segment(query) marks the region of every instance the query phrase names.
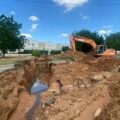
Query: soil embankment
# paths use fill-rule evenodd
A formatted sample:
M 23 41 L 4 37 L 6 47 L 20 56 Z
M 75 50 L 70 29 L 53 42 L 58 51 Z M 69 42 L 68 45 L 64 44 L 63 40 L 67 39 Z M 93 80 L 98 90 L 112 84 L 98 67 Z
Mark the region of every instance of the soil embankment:
M 117 82 L 120 81 L 120 72 L 119 74 L 120 59 L 104 57 L 102 58 L 94 58 L 94 57 L 77 52 L 75 53 L 69 51 L 61 55 L 51 56 L 50 59 L 54 60 L 58 59 L 66 61 L 66 62 L 52 65 L 52 76 L 50 80 L 50 85 L 49 90 L 41 94 L 43 107 L 36 110 L 34 117 L 34 120 L 66 120 L 93 120 L 97 119 L 102 120 L 109 120 L 108 118 L 107 116 L 106 119 L 100 116 L 108 115 L 107 114 L 103 112 L 109 109 L 107 108 L 114 107 L 110 104 L 114 103 L 117 116 L 113 119 L 111 118 L 110 120 L 114 120 L 119 120 L 118 107 L 120 110 L 119 101 L 117 100 L 113 100 L 116 95 L 118 99 L 120 91 L 118 88 L 119 84 L 117 86 Z M 58 85 L 55 80 L 60 80 L 63 85 L 64 91 L 64 92 L 61 96 L 60 91 L 60 90 Z M 116 114 L 111 110 L 109 114 Z M 117 93 L 113 92 L 116 91 Z M 41 111 L 42 108 L 42 113 Z
M 42 80 L 43 83 L 46 82 L 49 84 L 49 89 L 41 94 L 41 103 L 35 111 L 33 115 L 33 120 L 120 120 L 120 78 L 120 59 L 114 58 L 108 58 L 104 57 L 100 58 L 95 58 L 91 56 L 84 54 L 80 52 L 73 52 L 69 51 L 59 55 L 49 56 L 48 59 L 44 58 L 39 58 L 24 62 L 24 64 L 17 69 L 12 71 L 6 72 L 0 75 L 0 98 L 2 101 L 0 104 L 0 116 L 5 118 L 9 118 L 12 120 L 17 117 L 17 120 L 26 120 L 25 115 L 28 111 L 28 109 L 32 106 L 35 101 L 34 97 L 28 94 L 30 88 L 34 82 L 35 78 L 38 77 Z M 57 80 L 59 80 L 62 85 L 58 84 Z M 48 61 L 51 61 L 52 64 L 48 64 Z M 59 87 L 62 86 L 62 88 Z
M 17 120 L 19 120 L 24 119 L 25 115 L 28 110 L 32 105 L 33 104 L 35 99 L 34 96 L 30 95 L 29 93 L 30 89 L 34 82 L 35 82 L 36 78 L 42 79 L 43 81 L 43 82 L 48 80 L 45 79 L 44 81 L 43 77 L 46 78 L 49 76 L 50 78 L 50 68 L 48 64 L 48 60 L 45 58 L 35 58 L 37 59 L 27 60 L 22 63 L 24 64 L 16 65 L 16 69 L 14 69 L 9 71 L 3 72 L 5 73 L 0 74 L 0 111 L 0 120 L 7 120 L 8 118 L 12 120 L 16 120 L 16 117 L 18 118 Z M 11 115 L 12 113 L 12 117 Z

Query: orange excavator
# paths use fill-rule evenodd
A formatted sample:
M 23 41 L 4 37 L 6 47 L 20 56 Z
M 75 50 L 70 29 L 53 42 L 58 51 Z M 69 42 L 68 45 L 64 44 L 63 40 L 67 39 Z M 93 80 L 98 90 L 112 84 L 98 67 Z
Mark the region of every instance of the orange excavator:
M 97 57 L 104 56 L 115 56 L 116 55 L 116 51 L 113 49 L 107 49 L 107 46 L 105 45 L 98 45 L 91 39 L 86 38 L 81 36 L 73 35 L 72 36 L 71 34 L 70 39 L 71 50 L 76 51 L 76 50 L 75 42 L 79 41 L 77 42 L 82 42 L 90 45 L 92 49 L 91 53 L 92 55 Z

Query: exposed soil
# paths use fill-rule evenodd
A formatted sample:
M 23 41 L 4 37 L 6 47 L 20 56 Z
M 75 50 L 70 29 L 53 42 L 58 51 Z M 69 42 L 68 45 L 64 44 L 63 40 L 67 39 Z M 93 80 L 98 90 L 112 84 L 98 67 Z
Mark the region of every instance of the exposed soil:
M 28 94 L 28 92 L 25 92 L 25 91 L 21 93 L 19 97 L 19 101 L 20 101 L 15 111 L 16 112 L 12 112 L 14 113 L 9 117 L 9 120 L 26 120 L 26 114 L 28 111 L 32 106 L 34 104 L 35 98 L 34 96 Z
M 41 94 L 41 103 L 35 111 L 33 116 L 33 120 L 120 120 L 120 59 L 114 58 L 102 57 L 104 58 L 95 58 L 89 55 L 79 52 L 73 52 L 69 51 L 59 55 L 49 56 L 47 58 L 39 58 L 24 62 L 24 65 L 18 67 L 18 69 L 8 72 L 4 73 L 0 75 L 0 98 L 2 101 L 0 104 L 0 116 L 7 114 L 7 119 L 14 120 L 17 116 L 17 120 L 25 120 L 25 114 L 34 102 L 35 98 L 28 94 L 29 89 L 32 85 L 36 77 L 39 77 L 43 83 L 49 83 L 49 89 Z M 64 62 L 55 63 L 53 62 L 50 66 L 47 62 L 51 60 L 51 61 L 58 60 L 64 60 Z M 60 79 L 60 83 L 55 81 Z M 23 98 L 27 99 L 25 102 Z
M 52 67 L 52 77 L 50 80 L 50 85 L 49 90 L 41 94 L 43 107 L 44 108 L 37 109 L 34 118 L 34 120 L 85 120 L 93 120 L 97 119 L 102 120 L 109 120 L 109 118 L 108 117 L 104 117 L 104 115 L 107 116 L 107 114 L 103 111 L 112 112 L 109 114 L 114 114 L 115 119 L 111 118 L 110 120 L 120 120 L 119 116 L 118 107 L 120 110 L 119 101 L 115 102 L 112 101 L 115 96 L 119 96 L 120 91 L 118 88 L 117 82 L 114 82 L 120 80 L 119 65 L 120 67 L 120 60 L 115 58 L 95 58 L 91 56 L 83 54 L 84 53 L 73 53 L 69 51 L 61 55 L 51 56 L 50 59 L 54 59 L 57 58 L 66 60 L 66 63 L 62 64 L 54 64 Z M 64 91 L 64 92 L 61 96 L 61 90 L 59 86 L 56 82 L 56 80 L 60 80 L 63 85 Z M 116 113 L 112 110 L 113 106 L 115 107 Z M 119 90 L 115 92 L 117 93 L 112 94 L 114 90 Z M 111 110 L 107 111 L 110 107 L 111 107 Z M 98 112 L 99 108 L 102 111 Z M 113 103 L 116 104 L 112 106 Z M 41 109 L 42 109 L 42 113 L 41 114 Z M 54 102 L 50 101 L 54 100 Z M 117 75 L 116 77 L 114 76 Z
M 97 118 L 95 119 L 98 120 L 120 120 L 120 73 L 118 74 L 114 74 L 112 78 L 110 78 L 109 89 L 109 93 L 112 99 L 112 100 L 104 110 L 102 111 L 101 115 Z
M 33 57 L 32 56 L 28 56 L 24 57 L 25 56 L 21 56 L 17 57 L 10 57 L 0 58 L 0 62 L 11 62 L 20 61 L 29 60 Z
M 9 119 L 9 118 L 14 120 L 17 115 L 18 120 L 19 118 L 21 119 L 25 116 L 25 112 L 30 108 L 34 101 L 34 97 L 31 95 L 29 93 L 31 87 L 36 80 L 36 78 L 42 79 L 44 77 L 50 76 L 50 68 L 48 64 L 48 60 L 45 58 L 34 58 L 36 59 L 28 60 L 24 61 L 24 62 L 25 63 L 16 65 L 16 69 L 10 70 L 5 72 L 1 74 L 0 75 L 0 120 L 5 120 Z M 23 115 L 22 113 L 23 111 Z M 11 115 L 12 113 L 12 117 Z

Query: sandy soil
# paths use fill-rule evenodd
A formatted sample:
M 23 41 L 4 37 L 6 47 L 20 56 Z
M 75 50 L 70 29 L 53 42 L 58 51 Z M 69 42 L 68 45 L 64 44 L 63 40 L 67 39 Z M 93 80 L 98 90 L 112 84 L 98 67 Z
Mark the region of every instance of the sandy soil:
M 0 85 L 2 89 L 0 89 L 0 95 L 4 98 L 1 106 L 0 113 L 3 114 L 2 111 L 5 110 L 4 113 L 8 112 L 6 108 L 14 109 L 15 111 L 11 116 L 10 120 L 25 120 L 25 114 L 28 110 L 33 104 L 35 98 L 27 93 L 27 91 L 22 93 L 23 94 L 18 94 L 20 88 L 13 84 L 17 82 L 20 86 L 22 85 L 26 88 L 34 83 L 33 79 L 38 76 L 44 82 L 48 82 L 49 86 L 49 89 L 41 94 L 41 105 L 37 108 L 33 117 L 33 120 L 120 120 L 120 59 L 114 58 L 108 58 L 104 57 L 100 58 L 95 58 L 91 56 L 78 52 L 74 53 L 74 52 L 69 51 L 63 54 L 53 56 L 49 56 L 49 60 L 59 59 L 66 61 L 63 63 L 57 63 L 57 64 L 53 62 L 52 67 L 48 67 L 49 65 L 44 61 L 48 60 L 46 59 L 41 60 L 37 59 L 29 61 L 30 62 L 26 61 L 26 65 L 20 70 L 18 69 L 19 76 L 16 77 L 16 72 L 11 73 L 13 74 L 8 73 L 1 75 L 1 79 L 5 80 L 0 81 Z M 96 113 L 100 108 L 101 110 L 97 117 L 94 117 Z M 60 80 L 60 83 L 56 82 L 56 80 Z M 5 106 L 7 101 L 8 107 Z M 13 98 L 11 95 L 14 95 L 14 100 Z M 16 105 L 12 104 L 16 103 Z
M 82 53 L 78 53 L 74 54 L 70 52 L 61 55 L 55 56 L 51 56 L 51 60 L 55 57 L 66 60 L 66 63 L 62 64 L 54 64 L 52 67 L 52 77 L 50 80 L 50 85 L 49 90 L 41 94 L 42 98 L 43 108 L 42 117 L 40 116 L 41 112 L 39 112 L 40 109 L 36 110 L 36 114 L 34 118 L 34 120 L 82 120 L 95 120 L 94 116 L 97 110 L 99 109 L 103 112 L 106 107 L 111 103 L 113 98 L 111 96 L 109 88 L 109 85 L 111 85 L 110 80 L 114 78 L 115 73 L 119 75 L 115 78 L 120 78 L 118 71 L 120 64 L 120 60 L 115 58 L 96 58 L 89 56 L 86 55 Z M 60 90 L 59 85 L 55 81 L 59 79 L 60 80 L 64 87 L 64 94 L 62 95 L 60 94 Z M 55 100 L 54 103 L 51 103 L 52 100 Z M 100 112 L 98 116 L 101 116 Z M 98 120 L 104 120 L 102 119 L 104 118 L 100 119 Z M 109 119 L 104 119 L 107 120 Z
M 20 102 L 19 103 L 15 111 L 16 112 L 12 112 L 14 113 L 10 116 L 9 120 L 26 120 L 26 117 L 25 119 L 26 115 L 25 117 L 26 114 L 28 111 L 33 105 L 35 100 L 35 96 L 28 94 L 28 92 L 25 92 L 25 91 L 21 93 L 19 97 Z
M 15 57 L 10 57 L 0 58 L 0 61 L 17 61 L 22 60 L 31 59 L 33 57 L 31 56 L 25 56 L 27 57 L 23 56 L 19 56 Z

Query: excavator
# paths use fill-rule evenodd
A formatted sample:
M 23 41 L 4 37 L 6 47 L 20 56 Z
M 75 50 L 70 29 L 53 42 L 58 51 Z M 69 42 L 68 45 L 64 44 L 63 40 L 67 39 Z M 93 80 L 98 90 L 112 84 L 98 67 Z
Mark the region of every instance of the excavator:
M 98 57 L 105 56 L 115 56 L 116 55 L 116 51 L 113 49 L 107 49 L 107 46 L 105 45 L 97 45 L 94 41 L 94 40 L 80 36 L 74 35 L 72 34 L 70 37 L 70 41 L 71 49 L 72 51 L 76 51 L 76 50 L 75 42 L 79 41 L 77 42 L 82 42 L 90 45 L 92 49 L 90 53 L 94 56 Z

